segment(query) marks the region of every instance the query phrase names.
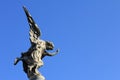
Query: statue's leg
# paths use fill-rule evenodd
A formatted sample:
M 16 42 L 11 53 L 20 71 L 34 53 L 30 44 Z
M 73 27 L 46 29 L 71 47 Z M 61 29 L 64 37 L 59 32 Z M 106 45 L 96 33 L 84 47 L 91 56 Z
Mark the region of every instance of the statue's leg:
M 37 65 L 36 64 L 35 72 L 36 74 L 40 74 L 38 70 L 39 66 Z
M 37 63 L 36 65 L 35 63 L 33 68 L 32 66 L 32 72 L 35 74 L 39 74 L 38 67 Z

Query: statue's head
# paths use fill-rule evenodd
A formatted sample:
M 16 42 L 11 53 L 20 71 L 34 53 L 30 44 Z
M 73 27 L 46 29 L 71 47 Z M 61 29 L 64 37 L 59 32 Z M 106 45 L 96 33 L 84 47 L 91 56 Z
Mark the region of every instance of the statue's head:
M 52 42 L 46 41 L 46 50 L 53 50 L 54 46 L 54 44 Z

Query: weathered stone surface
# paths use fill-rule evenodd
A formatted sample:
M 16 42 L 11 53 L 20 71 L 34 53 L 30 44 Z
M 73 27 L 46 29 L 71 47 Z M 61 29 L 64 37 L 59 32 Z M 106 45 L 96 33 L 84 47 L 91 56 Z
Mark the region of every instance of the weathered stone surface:
M 28 79 L 31 80 L 45 80 L 45 78 L 44 77 L 40 75 L 35 75 L 37 76 L 34 76 Z
M 37 25 L 28 11 L 24 6 L 23 8 L 27 17 L 28 22 L 30 27 L 30 31 L 29 32 L 30 38 L 29 38 L 31 43 L 31 47 L 29 48 L 27 52 L 22 52 L 21 57 L 16 58 L 14 64 L 15 65 L 20 61 L 24 62 L 23 63 L 23 67 L 24 71 L 27 75 L 29 79 L 30 80 L 45 80 L 45 78 L 39 73 L 38 69 L 44 64 L 42 60 L 45 56 L 53 56 L 57 54 L 58 52 L 58 48 L 55 52 L 51 53 L 47 51 L 49 50 L 53 50 L 54 46 L 54 44 L 52 42 L 46 41 L 43 40 L 38 37 L 41 37 L 41 31 L 40 31 L 38 26 Z

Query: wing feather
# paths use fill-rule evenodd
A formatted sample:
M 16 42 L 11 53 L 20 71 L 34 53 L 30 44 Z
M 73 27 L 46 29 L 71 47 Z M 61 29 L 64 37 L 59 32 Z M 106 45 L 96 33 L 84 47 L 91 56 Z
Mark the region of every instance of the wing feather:
M 28 11 L 26 7 L 23 6 L 24 11 L 27 17 L 28 22 L 30 27 L 30 32 L 29 33 L 30 37 L 30 41 L 33 43 L 35 43 L 37 39 L 41 36 L 41 33 L 38 26 L 35 22 L 32 17 Z

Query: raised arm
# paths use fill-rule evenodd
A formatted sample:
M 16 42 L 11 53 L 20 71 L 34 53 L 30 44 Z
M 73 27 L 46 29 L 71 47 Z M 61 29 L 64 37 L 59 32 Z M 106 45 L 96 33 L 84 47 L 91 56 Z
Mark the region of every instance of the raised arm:
M 55 56 L 59 51 L 59 49 L 58 49 L 54 52 L 50 52 L 52 53 L 45 51 L 46 52 L 42 55 L 42 59 L 46 56 Z

